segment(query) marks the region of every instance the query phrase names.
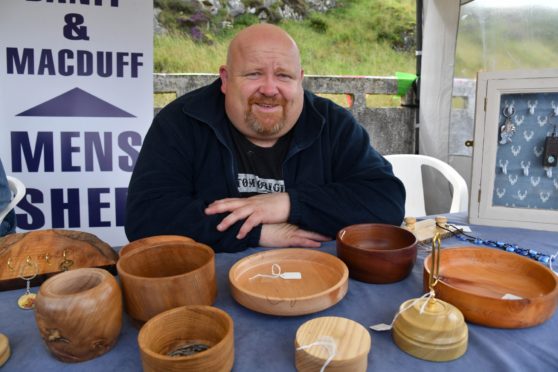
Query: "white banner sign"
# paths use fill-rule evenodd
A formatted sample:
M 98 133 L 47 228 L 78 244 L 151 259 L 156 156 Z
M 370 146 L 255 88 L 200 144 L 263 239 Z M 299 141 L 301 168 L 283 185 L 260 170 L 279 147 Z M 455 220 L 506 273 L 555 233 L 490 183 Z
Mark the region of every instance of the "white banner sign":
M 145 134 L 153 118 L 152 47 L 153 2 L 130 0 L 1 0 L 0 5 L 0 155 L 7 174 L 19 178 L 27 186 L 27 195 L 16 208 L 18 231 L 42 229 L 73 229 L 92 233 L 113 246 L 125 244 L 127 240 L 123 229 L 128 182 Z

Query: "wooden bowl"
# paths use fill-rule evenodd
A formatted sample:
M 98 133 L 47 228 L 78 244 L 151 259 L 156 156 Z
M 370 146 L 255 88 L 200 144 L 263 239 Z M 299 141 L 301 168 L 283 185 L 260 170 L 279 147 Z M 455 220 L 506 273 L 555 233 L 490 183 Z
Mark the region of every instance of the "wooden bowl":
M 121 248 L 119 252 L 119 256 L 122 256 L 127 253 L 135 249 L 146 246 L 156 246 L 163 245 L 175 242 L 194 242 L 194 240 L 188 237 L 177 235 L 158 235 L 144 238 L 136 240 L 125 245 Z
M 314 250 L 306 249 L 291 248 L 269 250 L 251 255 L 240 260 L 233 265 L 229 272 L 229 280 L 233 298 L 242 305 L 252 310 L 266 314 L 292 316 L 313 313 L 331 307 L 344 297 L 348 289 L 348 270 L 345 264 L 333 255 Z M 301 279 L 287 279 L 266 277 L 272 275 L 272 268 L 274 264 L 279 265 L 281 273 L 297 272 L 301 274 Z
M 42 284 L 36 297 L 35 310 L 35 317 L 41 336 L 49 350 L 55 357 L 65 362 L 80 362 L 100 356 L 110 350 L 116 341 L 121 329 L 122 319 L 122 293 L 115 278 L 106 270 L 95 268 L 80 268 L 58 274 L 50 278 Z
M 363 372 L 367 371 L 368 357 L 371 346 L 371 339 L 370 332 L 360 324 L 349 319 L 338 317 L 321 317 L 307 321 L 297 329 L 295 341 L 295 363 L 297 371 L 302 372 L 319 371 L 329 358 L 333 350 L 327 348 L 327 341 L 335 344 L 335 355 L 325 369 L 326 371 L 347 372 Z
M 519 255 L 492 248 L 468 247 L 442 249 L 440 257 L 439 280 L 435 287 L 436 297 L 452 304 L 460 309 L 467 321 L 491 327 L 506 328 L 521 328 L 533 326 L 544 322 L 552 316 L 558 303 L 558 279 L 548 268 L 533 260 Z M 427 291 L 431 255 L 424 260 L 423 282 Z
M 171 308 L 187 305 L 212 305 L 215 300 L 217 291 L 215 274 L 214 251 L 208 246 L 192 241 L 176 241 L 161 245 L 157 243 L 153 246 L 148 245 L 131 250 L 121 257 L 117 263 L 117 268 L 123 288 L 126 312 L 133 318 L 141 322 L 146 321 L 155 315 Z
M 336 244 L 337 256 L 347 264 L 351 278 L 368 283 L 390 283 L 400 281 L 409 275 L 416 261 L 417 253 L 417 239 L 413 233 L 403 228 L 385 224 L 358 224 L 343 228 L 338 232 Z
M 234 363 L 234 347 L 233 320 L 227 313 L 217 308 L 209 306 L 183 306 L 166 311 L 154 317 L 144 324 L 139 333 L 138 340 L 144 372 L 152 372 L 164 371 L 168 372 L 181 371 L 230 371 Z M 172 353 L 180 355 L 171 357 Z M 204 350 L 197 352 L 193 350 Z

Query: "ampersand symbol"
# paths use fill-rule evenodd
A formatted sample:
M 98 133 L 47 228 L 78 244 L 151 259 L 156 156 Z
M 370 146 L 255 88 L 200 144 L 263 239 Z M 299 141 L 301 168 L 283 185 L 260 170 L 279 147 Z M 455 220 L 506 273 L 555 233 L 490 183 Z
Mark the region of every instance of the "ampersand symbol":
M 63 28 L 63 34 L 65 38 L 72 40 L 89 40 L 87 33 L 87 26 L 79 26 L 84 23 L 84 18 L 82 15 L 74 13 L 70 13 L 64 16 L 64 20 L 66 24 Z

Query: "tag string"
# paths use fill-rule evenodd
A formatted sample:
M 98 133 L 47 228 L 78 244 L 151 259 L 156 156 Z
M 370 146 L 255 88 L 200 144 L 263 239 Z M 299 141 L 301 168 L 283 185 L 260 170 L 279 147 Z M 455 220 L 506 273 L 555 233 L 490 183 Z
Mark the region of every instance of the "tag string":
M 323 365 L 320 370 L 320 372 L 324 372 L 325 368 L 328 366 L 335 356 L 337 352 L 337 345 L 332 337 L 327 336 L 320 337 L 314 342 L 307 345 L 303 345 L 295 349 L 298 351 L 307 349 L 316 346 L 320 346 L 326 349 L 327 353 L 328 353 L 328 357 Z
M 420 297 L 415 299 L 410 303 L 403 308 L 398 311 L 393 318 L 393 319 L 389 325 L 382 323 L 376 324 L 369 327 L 375 331 L 386 331 L 392 329 L 395 322 L 399 315 L 403 313 L 415 305 L 418 301 L 425 300 L 420 309 L 418 313 L 422 314 L 427 304 L 431 298 L 435 298 L 435 293 L 432 289 L 430 292 L 424 294 Z
M 269 274 L 257 274 L 249 278 L 249 280 L 251 280 L 260 277 L 275 279 L 277 278 L 286 279 L 299 279 L 303 278 L 300 272 L 282 272 L 281 267 L 277 264 L 273 264 L 272 266 L 271 275 Z

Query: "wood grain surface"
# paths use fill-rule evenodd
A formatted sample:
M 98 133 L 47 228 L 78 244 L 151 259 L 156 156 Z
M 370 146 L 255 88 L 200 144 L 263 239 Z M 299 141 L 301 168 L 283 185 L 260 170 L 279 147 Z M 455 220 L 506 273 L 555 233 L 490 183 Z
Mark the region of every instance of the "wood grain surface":
M 533 326 L 542 323 L 553 315 L 558 303 L 558 281 L 556 275 L 543 265 L 531 259 L 512 253 L 493 248 L 471 247 L 462 247 L 442 249 L 440 259 L 439 280 L 434 289 L 437 297 L 454 305 L 462 311 L 467 321 L 491 327 L 508 328 L 521 328 Z M 431 255 L 424 260 L 423 281 L 426 290 L 428 283 Z
M 327 308 L 339 302 L 345 295 L 348 289 L 348 268 L 343 262 L 333 255 L 314 250 L 297 248 L 289 248 L 264 251 L 244 258 L 233 265 L 229 272 L 229 281 L 234 299 L 244 306 L 255 311 L 268 314 L 289 316 L 313 313 Z M 279 265 L 281 273 L 296 272 L 301 274 L 301 279 L 270 278 L 260 275 L 271 275 L 273 264 Z

